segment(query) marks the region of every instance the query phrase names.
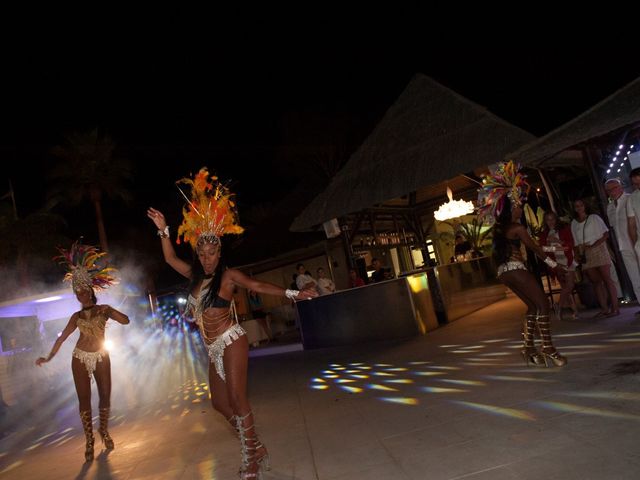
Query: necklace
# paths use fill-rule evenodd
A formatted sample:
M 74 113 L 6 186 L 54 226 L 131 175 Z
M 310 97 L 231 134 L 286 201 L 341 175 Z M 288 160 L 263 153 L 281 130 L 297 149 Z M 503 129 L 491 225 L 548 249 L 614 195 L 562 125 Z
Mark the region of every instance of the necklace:
M 80 310 L 84 311 L 92 309 L 95 305 L 93 305 L 86 307 L 82 307 L 82 309 Z

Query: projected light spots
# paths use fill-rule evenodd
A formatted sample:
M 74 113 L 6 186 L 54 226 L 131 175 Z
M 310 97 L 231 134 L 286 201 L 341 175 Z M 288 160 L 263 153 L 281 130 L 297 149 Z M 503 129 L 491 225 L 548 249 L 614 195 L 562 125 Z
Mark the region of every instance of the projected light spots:
M 468 390 L 451 388 L 437 387 L 422 387 L 419 389 L 423 392 L 428 393 L 463 393 L 468 392 Z
M 535 421 L 535 416 L 529 412 L 522 410 L 500 407 L 484 404 L 462 401 L 458 401 L 454 400 L 453 403 L 479 411 L 499 416 L 503 416 L 526 421 Z
M 560 402 L 552 402 L 541 401 L 535 403 L 544 408 L 562 412 L 567 412 L 585 415 L 629 420 L 640 421 L 640 415 L 624 413 L 603 409 L 593 408 Z
M 346 386 L 342 385 L 340 388 L 350 393 L 361 393 L 363 390 L 363 388 L 350 386 Z
M 443 372 L 421 371 L 422 372 L 412 372 L 412 374 L 419 376 L 423 376 L 428 377 L 435 376 L 444 375 L 447 373 Z
M 339 379 L 335 381 L 335 382 L 339 384 L 348 383 L 353 383 L 357 380 L 349 379 Z
M 479 381 L 467 380 L 445 379 L 437 379 L 437 381 L 449 383 L 458 385 L 477 386 L 485 386 L 486 384 L 485 382 Z
M 564 395 L 580 397 L 587 398 L 610 399 L 622 400 L 635 401 L 640 401 L 640 393 L 624 392 L 613 391 L 609 392 L 596 392 L 564 393 Z
M 495 375 L 488 375 L 483 377 L 490 380 L 505 381 L 517 381 L 524 382 L 545 383 L 554 383 L 554 380 L 541 379 L 537 378 L 517 376 Z
M 380 400 L 389 403 L 404 405 L 414 406 L 419 405 L 419 401 L 417 398 L 403 397 L 382 397 L 378 399 Z
M 392 377 L 396 375 L 390 373 L 384 372 L 372 372 L 371 374 L 375 376 L 381 376 Z
M 357 374 L 352 374 L 351 377 L 359 379 L 365 379 L 369 378 L 369 375 Z
M 413 384 L 414 382 L 413 380 L 409 379 L 391 379 L 387 380 L 384 380 L 385 383 L 404 384 Z
M 448 366 L 431 366 L 428 368 L 439 370 L 446 370 L 450 371 L 461 370 L 461 368 L 460 367 Z
M 387 391 L 398 391 L 397 389 L 382 385 L 378 384 L 370 384 L 366 387 L 372 390 Z
M 401 367 L 397 367 L 395 368 L 388 368 L 384 370 L 388 371 L 392 371 L 403 372 L 408 370 L 407 368 Z
M 586 344 L 584 345 L 567 345 L 562 347 L 563 350 L 572 349 L 580 349 L 578 350 L 587 349 L 600 349 L 607 348 L 607 346 L 605 345 Z
M 315 384 L 311 386 L 312 389 L 317 390 L 325 390 L 329 389 L 329 386 L 325 384 Z
M 571 338 L 587 336 L 605 335 L 610 333 L 611 332 L 604 331 L 600 331 L 598 332 L 590 332 L 580 333 L 562 334 L 558 334 L 554 335 L 554 338 Z
M 315 383 L 324 383 L 327 382 L 323 379 L 318 377 L 316 377 L 311 380 L 311 381 Z
M 7 466 L 7 467 L 0 471 L 0 475 L 6 473 L 18 467 L 24 463 L 22 460 L 19 460 Z

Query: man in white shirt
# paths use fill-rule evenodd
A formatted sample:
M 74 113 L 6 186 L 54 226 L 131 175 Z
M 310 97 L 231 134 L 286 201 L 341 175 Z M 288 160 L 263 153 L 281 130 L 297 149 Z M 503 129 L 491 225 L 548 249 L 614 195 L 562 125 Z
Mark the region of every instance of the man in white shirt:
M 629 238 L 636 254 L 636 258 L 640 259 L 640 231 L 640 168 L 634 168 L 630 173 L 630 180 L 634 190 L 627 203 Z M 636 315 L 640 315 L 640 311 L 636 311 Z
M 631 195 L 624 192 L 624 189 L 619 179 L 610 179 L 605 182 L 604 188 L 610 200 L 607 210 L 607 214 L 610 224 L 615 232 L 618 246 L 633 288 L 636 297 L 640 302 L 640 270 L 636 254 L 629 230 L 629 218 L 634 216 L 633 210 L 628 205 Z
M 317 284 L 320 295 L 325 295 L 336 292 L 336 288 L 334 282 L 330 279 L 325 276 L 324 269 L 321 267 L 317 269 L 317 275 L 318 277 Z
M 640 168 L 634 168 L 630 174 L 630 179 L 634 189 L 633 193 L 631 194 L 627 203 L 628 217 L 629 236 L 637 256 L 640 254 L 640 242 L 637 241 L 640 237 Z

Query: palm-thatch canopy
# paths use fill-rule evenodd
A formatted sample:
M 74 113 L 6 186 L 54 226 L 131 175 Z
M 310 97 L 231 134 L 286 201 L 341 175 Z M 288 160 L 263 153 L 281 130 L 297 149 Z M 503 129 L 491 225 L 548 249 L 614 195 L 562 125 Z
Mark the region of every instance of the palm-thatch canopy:
M 537 140 L 532 142 L 509 154 L 507 158 L 512 159 L 524 164 L 539 164 L 567 149 L 625 127 L 631 126 L 640 121 L 640 78 L 638 78 L 574 119 Z
M 497 117 L 484 108 L 472 102 L 424 75 L 420 74 L 414 77 L 395 103 L 391 106 L 375 129 L 333 179 L 327 189 L 312 201 L 296 219 L 291 227 L 293 231 L 307 230 L 328 220 L 352 213 L 413 192 L 420 188 L 450 179 L 462 173 L 500 161 L 507 153 L 533 140 L 533 136 Z

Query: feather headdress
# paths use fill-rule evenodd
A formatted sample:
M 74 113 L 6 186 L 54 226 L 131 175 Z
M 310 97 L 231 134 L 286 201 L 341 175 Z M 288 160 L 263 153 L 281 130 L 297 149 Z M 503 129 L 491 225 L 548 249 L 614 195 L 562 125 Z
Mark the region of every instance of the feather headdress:
M 526 196 L 530 185 L 525 181 L 526 175 L 520 172 L 520 166 L 515 164 L 513 161 L 499 163 L 495 169 L 483 177 L 482 181 L 483 187 L 479 189 L 478 200 L 478 214 L 481 219 L 495 220 L 503 210 L 505 202 L 505 198 L 509 198 L 513 205 L 521 206 L 526 200 Z
M 176 182 L 188 185 L 191 189 L 190 198 L 178 187 L 180 191 L 187 201 L 187 205 L 183 210 L 183 221 L 178 230 L 178 236 L 177 243 L 180 243 L 180 236 L 195 249 L 199 244 L 206 243 L 218 244 L 220 237 L 226 234 L 241 234 L 244 230 L 238 223 L 238 217 L 234 194 L 224 185 L 219 182 L 217 176 L 210 176 L 207 168 L 203 167 L 194 178 L 184 178 Z
M 117 270 L 113 267 L 103 264 L 101 265 L 97 262 L 106 255 L 106 252 L 100 252 L 98 248 L 94 246 L 81 244 L 79 241 L 74 242 L 69 250 L 59 247 L 58 248 L 60 255 L 53 258 L 56 260 L 68 270 L 63 280 L 71 283 L 74 292 L 91 289 L 98 290 L 102 290 L 118 283 L 116 279 L 113 275 Z

